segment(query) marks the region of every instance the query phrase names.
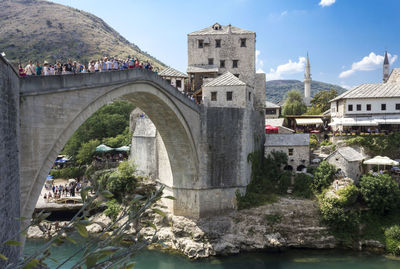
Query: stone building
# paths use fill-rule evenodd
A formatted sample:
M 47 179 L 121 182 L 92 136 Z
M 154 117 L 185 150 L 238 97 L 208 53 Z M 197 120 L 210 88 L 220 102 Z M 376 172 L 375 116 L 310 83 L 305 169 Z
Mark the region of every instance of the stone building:
M 215 23 L 214 25 L 188 34 L 188 65 L 187 72 L 190 78 L 191 84 L 194 90 L 200 89 L 203 83 L 203 79 L 216 77 L 228 71 L 236 76 L 248 85 L 255 87 L 255 41 L 256 35 L 254 32 L 229 25 L 225 26 Z
M 303 171 L 309 164 L 310 160 L 309 134 L 266 134 L 266 140 L 264 146 L 264 156 L 266 157 L 273 151 L 280 151 L 286 153 L 288 156 L 288 165 L 284 168 L 287 170 Z
M 274 103 L 267 101 L 265 101 L 265 116 L 266 120 L 267 118 L 271 119 L 272 118 L 279 118 L 280 112 L 280 106 Z
M 343 176 L 348 177 L 354 180 L 354 181 L 358 181 L 360 177 L 363 173 L 362 161 L 369 157 L 360 151 L 358 151 L 351 147 L 343 147 L 339 148 L 329 155 L 325 160 L 331 164 L 335 165 L 335 167 L 341 171 Z
M 384 72 L 383 83 L 362 84 L 342 94 L 330 101 L 331 109 L 330 108 L 331 117 L 331 121 L 330 125 L 334 131 L 350 131 L 367 132 L 400 130 L 400 69 L 396 68 L 389 74 L 389 63 L 386 53 L 383 68 Z
M 253 88 L 249 87 L 245 83 L 228 71 L 222 75 L 204 84 L 202 88 L 202 97 L 204 106 L 223 107 L 253 108 L 253 104 L 254 94 Z
M 185 90 L 185 81 L 188 77 L 187 75 L 173 68 L 169 67 L 160 72 L 159 75 L 165 79 L 173 86 L 182 92 L 186 91 Z

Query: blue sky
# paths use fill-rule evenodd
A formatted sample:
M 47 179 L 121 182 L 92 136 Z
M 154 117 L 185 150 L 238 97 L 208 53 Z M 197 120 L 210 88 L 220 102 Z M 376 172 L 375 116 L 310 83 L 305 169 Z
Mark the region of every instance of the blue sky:
M 382 81 L 382 66 L 384 50 L 388 50 L 391 55 L 392 67 L 399 67 L 400 21 L 398 17 L 400 9 L 400 1 L 396 0 L 244 0 L 206 0 L 198 1 L 186 0 L 154 1 L 102 0 L 53 0 L 56 2 L 87 11 L 100 17 L 127 39 L 168 65 L 182 71 L 186 71 L 187 59 L 187 33 L 210 26 L 216 22 L 224 25 L 229 24 L 257 32 L 257 69 L 264 71 L 269 79 L 298 79 L 302 80 L 306 53 L 309 52 L 313 79 L 320 81 L 351 87 L 363 83 L 373 83 Z

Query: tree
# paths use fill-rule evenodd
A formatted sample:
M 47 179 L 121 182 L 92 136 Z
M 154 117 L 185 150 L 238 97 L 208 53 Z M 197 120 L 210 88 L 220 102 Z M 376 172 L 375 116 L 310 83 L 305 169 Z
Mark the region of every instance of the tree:
M 100 145 L 100 141 L 96 139 L 92 140 L 90 140 L 90 141 L 83 144 L 82 145 L 78 152 L 77 156 L 76 157 L 78 163 L 83 164 L 89 164 L 91 163 L 93 159 L 93 155 L 95 152 L 97 146 Z
M 313 114 L 320 114 L 324 112 L 329 109 L 330 109 L 330 105 L 329 101 L 333 99 L 337 96 L 337 91 L 333 89 L 329 89 L 331 90 L 326 90 L 320 91 L 316 94 L 314 96 L 311 101 L 312 109 Z
M 304 114 L 307 110 L 307 108 L 305 104 L 304 103 L 303 98 L 300 92 L 296 90 L 292 90 L 288 92 L 288 96 L 285 101 L 284 103 L 283 110 L 283 115 L 300 115 Z
M 367 204 L 370 209 L 375 213 L 379 214 L 383 214 L 393 209 L 397 206 L 400 199 L 400 192 L 395 181 L 388 175 L 384 175 L 380 174 L 376 175 L 369 174 L 362 177 L 360 181 L 360 192 L 363 199 Z
M 330 186 L 330 185 L 333 181 L 335 173 L 336 174 L 336 167 L 326 161 L 322 161 L 318 167 L 316 169 L 314 173 L 314 179 L 312 185 L 312 189 L 317 193 Z

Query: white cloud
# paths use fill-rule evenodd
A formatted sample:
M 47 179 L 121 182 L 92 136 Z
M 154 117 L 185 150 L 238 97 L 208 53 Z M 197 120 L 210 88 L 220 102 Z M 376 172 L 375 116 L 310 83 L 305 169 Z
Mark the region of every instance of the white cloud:
M 283 12 L 282 11 L 280 15 L 283 16 L 287 15 L 288 13 L 287 9 L 286 11 L 285 9 Z
M 265 73 L 262 68 L 263 68 L 264 64 L 263 60 L 260 59 L 259 56 L 261 53 L 259 50 L 256 50 L 256 69 L 257 71 L 255 72 L 260 73 Z
M 345 89 L 348 90 L 352 89 L 354 87 L 346 84 L 344 84 L 342 83 L 340 86 Z
M 304 67 L 306 62 L 306 58 L 304 57 L 299 57 L 297 62 L 292 62 L 292 60 L 289 60 L 288 63 L 287 63 L 280 65 L 275 69 L 271 68 L 269 73 L 266 74 L 266 79 L 268 80 L 272 80 L 281 79 L 286 75 L 290 75 L 299 73 L 304 72 Z
M 336 1 L 337 0 L 321 0 L 319 4 L 320 6 L 325 7 L 333 5 Z
M 344 71 L 339 74 L 339 78 L 345 78 L 350 76 L 356 72 L 357 71 L 368 71 L 375 70 L 381 67 L 383 63 L 384 59 L 384 55 L 377 55 L 373 52 L 372 51 L 369 55 L 364 57 L 361 61 L 353 63 L 351 69 L 347 70 Z M 396 55 L 392 55 L 388 53 L 389 60 L 390 64 L 392 64 L 396 61 L 398 56 Z

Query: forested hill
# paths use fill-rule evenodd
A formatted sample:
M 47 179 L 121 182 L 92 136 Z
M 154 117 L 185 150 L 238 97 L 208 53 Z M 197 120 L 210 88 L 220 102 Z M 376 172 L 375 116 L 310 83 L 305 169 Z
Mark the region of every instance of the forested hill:
M 165 65 L 140 49 L 134 44 L 124 38 L 101 19 L 89 13 L 73 8 L 47 1 L 39 0 L 0 0 L 0 52 L 5 52 L 7 58 L 14 62 L 25 62 L 30 59 L 41 62 L 45 60 L 52 62 L 69 58 L 77 60 L 86 61 L 104 56 L 116 56 L 121 57 L 134 56 L 143 61 L 148 60 L 155 67 L 164 67 Z M 133 19 L 127 21 L 133 27 L 144 27 L 140 24 L 135 24 Z
M 273 102 L 278 102 L 284 100 L 287 92 L 293 89 L 298 90 L 303 94 L 304 92 L 304 84 L 302 81 L 294 80 L 272 80 L 266 82 L 266 90 L 267 100 Z M 334 89 L 340 94 L 347 90 L 337 85 L 316 81 L 312 81 L 311 86 L 311 96 L 314 96 L 318 92 L 322 90 L 327 90 Z

